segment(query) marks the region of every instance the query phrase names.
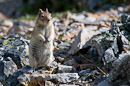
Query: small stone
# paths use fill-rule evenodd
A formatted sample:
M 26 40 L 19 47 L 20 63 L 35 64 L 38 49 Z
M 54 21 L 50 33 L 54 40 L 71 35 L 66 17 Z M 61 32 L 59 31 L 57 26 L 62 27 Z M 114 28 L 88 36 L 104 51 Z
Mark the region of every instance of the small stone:
M 3 34 L 4 36 L 4 32 L 6 35 L 7 33 L 10 29 L 9 27 L 4 26 L 0 26 L 0 30 Z M 1 35 L 2 35 L 2 34 L 1 33 Z
M 56 57 L 56 60 L 59 62 L 64 62 L 65 59 L 61 57 L 57 56 L 59 57 Z
M 16 73 L 17 67 L 16 65 L 10 57 L 8 57 L 0 61 L 0 81 L 5 81 L 5 79 L 8 79 L 6 78 L 10 76 L 8 75 L 12 75 L 15 71 Z
M 58 73 L 70 73 L 74 71 L 73 67 L 71 66 L 62 65 L 58 65 Z
M 123 43 L 123 45 L 129 45 L 129 40 L 123 35 L 121 35 L 121 39 Z
M 8 27 L 12 27 L 13 26 L 13 22 L 9 20 L 4 20 L 2 24 L 4 26 Z
M 123 12 L 125 10 L 123 9 L 125 8 L 121 7 L 116 8 L 119 10 L 117 11 Z
M 81 28 L 81 29 L 85 27 L 86 26 L 82 23 L 73 23 L 69 26 L 72 28 Z
M 31 25 L 24 23 L 26 22 L 20 21 L 16 21 L 18 22 L 14 22 L 14 24 L 9 31 L 8 34 L 15 34 L 24 35 L 29 32 L 30 32 L 30 29 L 27 28 L 32 28 L 32 26 L 29 26 Z
M 85 18 L 85 16 L 81 14 L 78 15 L 74 14 L 70 17 L 76 21 L 83 21 Z
M 49 76 L 44 79 L 47 80 L 51 80 L 52 82 L 59 83 L 67 83 L 71 82 L 76 81 L 79 77 L 77 73 L 60 73 L 56 74 L 52 74 L 48 75 Z
M 58 62 L 54 61 L 50 64 L 50 67 L 55 68 L 59 65 L 56 63 Z
M 112 48 L 108 48 L 105 52 L 104 59 L 105 57 L 105 59 L 104 63 L 106 61 L 108 63 L 113 61 L 117 59 L 114 54 L 114 52 Z
M 45 85 L 39 85 L 42 86 L 57 86 L 55 84 L 50 81 L 45 81 Z
M 96 86 L 111 86 L 107 81 L 103 81 L 101 82 Z
M 88 72 L 85 73 L 84 71 L 84 75 L 83 75 L 79 78 L 83 81 L 88 81 L 88 80 L 92 82 L 92 78 L 93 79 L 100 73 L 96 70 L 92 70 L 94 71 Z
M 90 73 L 91 71 L 91 69 L 89 68 L 85 70 L 81 70 L 78 74 L 81 76 L 85 75 L 86 73 Z
M 77 64 L 74 59 L 70 60 L 69 60 L 65 62 L 64 61 L 64 65 L 73 66 L 76 64 Z
M 105 27 L 101 27 L 101 29 L 100 27 L 98 31 L 101 33 L 101 32 L 105 32 L 109 30 L 111 28 Z
M 96 20 L 96 18 L 94 17 L 88 16 L 90 17 L 88 17 L 84 20 L 91 22 L 95 22 Z
M 75 28 L 69 28 L 67 31 L 63 32 L 63 35 L 62 40 L 65 41 L 67 40 L 68 41 L 75 37 L 78 33 L 80 30 L 81 29 Z
M 68 42 L 62 42 L 59 44 L 59 48 L 62 49 L 68 49 L 70 47 L 70 43 Z
M 20 70 L 23 72 L 29 72 L 27 71 L 31 70 L 31 66 L 27 65 L 23 66 Z

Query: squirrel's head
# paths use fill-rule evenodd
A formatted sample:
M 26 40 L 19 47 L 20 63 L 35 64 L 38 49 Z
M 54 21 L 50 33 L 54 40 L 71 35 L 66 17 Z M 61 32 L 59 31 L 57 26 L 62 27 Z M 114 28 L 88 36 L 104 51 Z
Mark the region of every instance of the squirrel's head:
M 52 19 L 51 15 L 46 7 L 46 11 L 44 11 L 41 9 L 39 9 L 39 11 L 36 23 L 42 26 L 46 26 L 50 21 Z

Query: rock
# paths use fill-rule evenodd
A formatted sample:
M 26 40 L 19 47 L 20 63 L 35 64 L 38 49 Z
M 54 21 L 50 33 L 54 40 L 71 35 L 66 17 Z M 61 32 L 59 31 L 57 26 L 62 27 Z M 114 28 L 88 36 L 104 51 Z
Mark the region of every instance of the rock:
M 23 74 L 23 72 L 22 71 L 18 71 L 14 73 L 7 78 L 4 84 L 4 86 L 14 86 L 12 85 L 17 86 L 19 84 L 20 84 L 18 80 L 17 81 L 17 77 Z
M 55 61 L 53 61 L 50 65 L 50 67 L 54 68 L 58 66 L 58 63 Z
M 8 34 L 15 34 L 24 35 L 29 32 L 30 32 L 30 29 L 28 29 L 33 27 L 31 26 L 30 25 L 25 23 L 26 22 L 20 21 L 16 21 L 18 22 L 14 22 L 14 24 L 10 30 L 9 30 Z
M 10 30 L 13 25 L 13 22 L 9 20 L 5 20 L 1 22 L 0 27 L 0 32 L 4 35 L 2 36 L 7 35 L 8 31 Z
M 17 71 L 17 65 L 13 62 L 12 58 L 8 57 L 4 58 L 1 58 L 0 65 L 0 81 L 4 82 L 7 78 L 8 77 L 13 74 L 13 73 Z
M 85 16 L 81 14 L 78 15 L 74 14 L 70 17 L 76 21 L 83 21 L 85 18 Z
M 104 55 L 105 48 L 104 50 L 106 44 L 105 43 L 108 43 L 108 41 L 104 43 L 104 44 L 101 44 L 103 39 L 104 42 L 103 38 L 105 38 L 106 34 L 102 34 L 104 33 L 100 34 L 99 34 L 95 36 L 90 40 L 93 48 L 96 48 L 99 55 L 102 56 Z M 109 48 L 110 45 L 111 44 L 107 45 Z M 106 40 L 105 39 L 105 41 L 106 41 Z
M 122 51 L 120 50 L 119 49 L 119 45 L 122 49 L 122 45 L 121 47 L 122 44 L 117 44 L 123 42 L 121 41 L 119 36 L 116 36 L 119 34 L 112 35 L 112 33 L 106 32 L 101 33 L 103 34 L 99 34 L 93 37 L 90 41 L 90 42 L 92 46 L 91 45 L 92 49 L 92 52 L 94 49 L 94 54 L 93 55 L 90 53 L 91 56 L 95 55 L 99 57 L 96 58 L 101 57 L 105 57 L 103 58 L 102 59 L 104 63 L 104 64 L 109 63 L 110 63 L 110 62 L 115 60 L 118 53 Z M 97 59 L 98 60 L 101 58 Z M 111 57 L 112 55 L 112 59 Z
M 123 45 L 129 45 L 129 40 L 123 35 L 121 35 L 121 40 L 123 43 Z
M 98 26 L 87 26 L 85 29 L 92 31 L 97 31 L 98 30 Z
M 102 60 L 101 59 L 101 58 L 98 53 L 96 48 L 95 47 L 91 47 L 93 48 L 90 48 L 88 52 L 91 59 L 95 62 Z
M 61 57 L 57 56 L 59 57 L 56 57 L 56 59 L 57 61 L 62 63 L 62 61 L 63 63 L 65 59 Z
M 58 47 L 61 49 L 68 49 L 70 47 L 70 43 L 68 42 L 61 42 Z
M 86 49 L 86 53 L 87 51 L 87 49 L 92 45 L 89 43 L 88 42 L 93 35 L 96 35 L 96 32 L 87 30 L 86 29 L 82 29 L 79 33 L 75 39 L 75 40 L 72 44 L 70 51 L 69 49 L 69 54 L 73 54 L 72 55 L 77 53 L 78 51 L 82 49 Z
M 25 73 L 31 70 L 31 66 L 27 65 L 24 66 L 19 70 Z
M 74 72 L 74 70 L 72 66 L 60 65 L 58 65 L 58 73 L 70 73 Z
M 18 86 L 16 85 L 20 84 L 20 86 L 22 85 L 27 86 L 35 86 L 44 85 L 45 83 L 44 84 L 45 80 L 44 82 L 45 77 L 47 77 L 49 73 L 50 74 L 53 72 L 51 71 L 50 71 L 42 69 L 38 69 L 36 70 L 27 65 L 26 65 L 22 67 L 19 71 L 14 73 L 13 75 L 9 76 L 7 80 L 6 81 L 7 84 L 11 86 L 13 85 Z
M 85 15 L 81 14 L 73 14 L 71 18 L 72 19 L 77 22 L 84 23 L 86 25 L 98 25 L 100 23 L 96 22 L 96 17 L 90 16 L 86 17 Z
M 80 30 L 81 29 L 75 28 L 69 28 L 69 30 L 65 31 L 63 34 L 62 40 L 66 41 L 64 40 L 70 40 L 76 36 Z
M 101 27 L 100 29 L 99 27 L 99 31 L 98 29 L 99 33 L 108 31 L 109 30 L 111 29 L 107 27 Z
M 69 60 L 65 62 L 64 61 L 64 65 L 73 66 L 76 64 L 77 64 L 74 59 L 70 60 Z
M 50 81 L 45 81 L 45 84 L 41 85 L 42 86 L 57 86 L 55 84 Z
M 28 66 L 29 62 L 28 63 L 29 59 L 27 58 L 28 54 L 28 45 L 26 41 L 27 40 L 17 35 L 10 35 L 1 39 L 1 44 L 2 46 L 0 48 L 3 48 L 3 50 L 1 50 L 1 55 L 3 58 L 7 58 L 8 57 L 12 58 L 13 62 L 14 61 L 18 68 L 20 68 L 24 65 L 27 64 Z
M 107 81 L 103 81 L 101 82 L 96 86 L 111 86 Z
M 89 68 L 85 70 L 81 70 L 78 74 L 81 76 L 85 75 L 86 73 L 90 73 L 91 72 L 91 68 L 90 70 Z
M 0 25 L 0 29 L 1 33 L 6 34 L 7 34 L 7 33 L 10 29 L 10 28 L 2 25 L 1 27 Z
M 70 21 L 69 19 L 61 19 L 61 23 L 65 24 L 63 25 L 67 25 L 71 22 Z
M 60 73 L 56 74 L 52 74 L 48 75 L 49 76 L 44 79 L 47 80 L 57 83 L 67 83 L 71 82 L 76 81 L 79 77 L 77 73 Z
M 8 27 L 12 27 L 13 26 L 13 22 L 9 20 L 4 20 L 2 23 L 2 25 Z
M 102 76 L 100 76 L 94 80 L 93 85 L 96 86 L 101 82 L 106 80 L 107 77 L 104 75 Z
M 86 21 L 91 22 L 95 22 L 96 20 L 96 18 L 94 17 L 88 16 L 86 19 Z
M 31 86 L 38 86 L 39 83 L 43 85 L 44 83 L 45 74 L 34 74 L 36 73 L 29 75 L 27 74 L 21 75 L 17 78 L 20 83 L 21 84 L 25 86 L 28 86 L 26 85 Z
M 105 52 L 104 57 L 104 61 L 105 59 L 104 63 L 106 60 L 106 64 L 107 63 L 111 62 L 117 59 L 114 54 L 114 52 L 112 48 L 108 48 Z
M 120 12 L 123 12 L 124 11 L 123 7 L 119 7 L 116 9 Z
M 82 28 L 80 29 L 85 28 L 85 25 L 82 23 L 73 23 L 69 26 L 72 28 Z
M 114 68 L 113 68 L 109 74 L 109 77 L 107 79 L 109 82 L 117 85 L 127 84 L 130 83 L 130 78 L 129 80 L 130 74 L 129 75 L 130 69 L 129 70 L 130 65 L 130 54 L 128 53 L 123 53 L 125 54 L 120 54 L 117 60 L 115 60 L 113 64 L 112 64 Z M 121 76 L 120 77 L 120 78 L 117 77 Z
M 81 81 L 85 81 L 91 79 L 95 79 L 96 77 L 99 73 L 97 70 L 92 70 L 94 71 L 89 71 L 82 73 L 80 79 Z

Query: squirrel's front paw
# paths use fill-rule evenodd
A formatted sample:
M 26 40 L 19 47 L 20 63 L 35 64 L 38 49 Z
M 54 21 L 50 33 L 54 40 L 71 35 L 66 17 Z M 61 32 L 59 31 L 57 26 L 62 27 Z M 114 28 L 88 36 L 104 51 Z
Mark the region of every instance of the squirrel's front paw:
M 41 35 L 39 35 L 39 38 L 41 42 L 45 42 L 46 41 L 45 37 L 44 37 Z
M 41 41 L 39 42 L 45 42 L 46 41 L 45 38 L 43 38 L 39 40 Z
M 48 37 L 47 40 L 49 42 L 53 39 L 50 37 Z

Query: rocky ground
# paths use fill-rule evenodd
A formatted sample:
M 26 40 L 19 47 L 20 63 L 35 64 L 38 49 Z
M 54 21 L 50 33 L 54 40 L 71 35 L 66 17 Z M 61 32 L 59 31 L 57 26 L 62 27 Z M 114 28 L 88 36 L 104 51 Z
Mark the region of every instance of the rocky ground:
M 28 51 L 28 46 L 31 33 L 35 24 L 34 20 L 17 20 L 13 21 L 8 19 L 4 14 L 0 14 L 0 68 L 0 86 L 58 86 L 130 86 L 130 15 L 124 14 L 122 13 L 125 12 L 130 13 L 130 6 L 125 7 L 119 7 L 116 9 L 112 9 L 104 11 L 99 11 L 95 13 L 85 12 L 78 13 L 74 13 L 66 12 L 63 17 L 54 17 L 53 19 L 55 27 L 54 53 L 55 61 L 51 65 L 51 69 L 46 69 L 44 68 L 36 70 L 29 66 Z

